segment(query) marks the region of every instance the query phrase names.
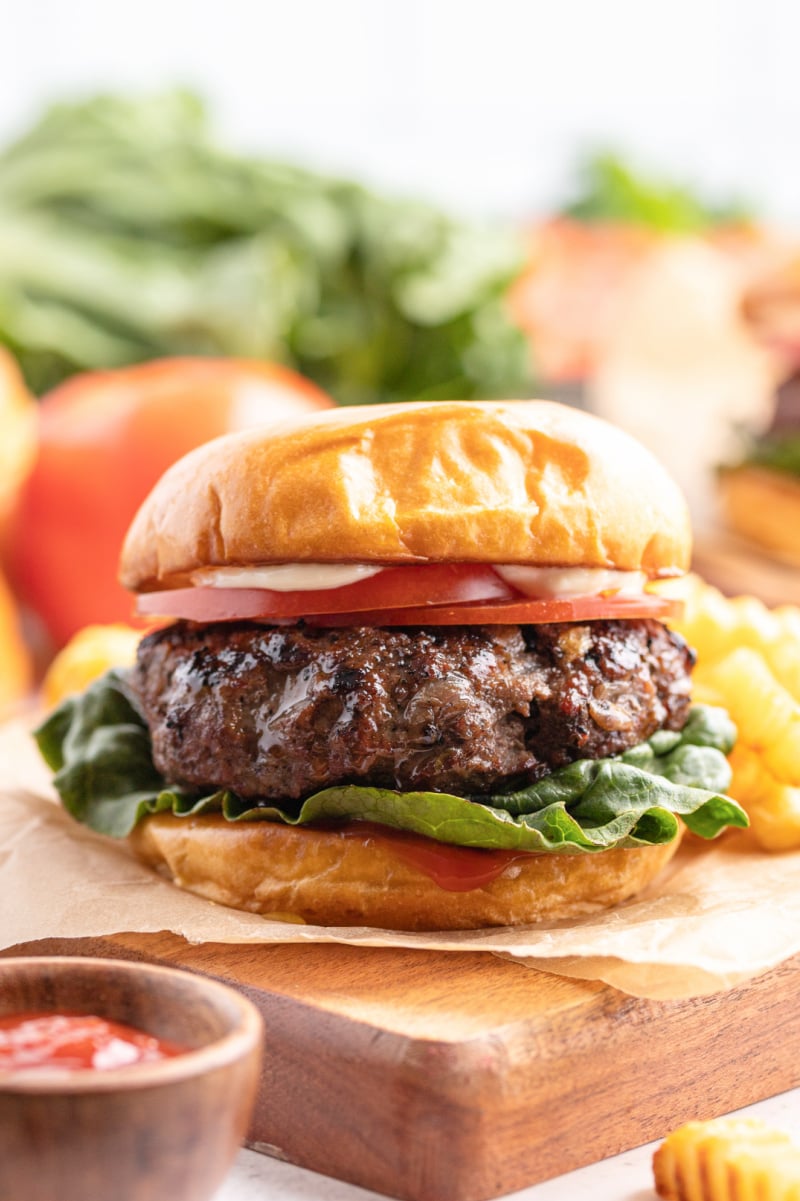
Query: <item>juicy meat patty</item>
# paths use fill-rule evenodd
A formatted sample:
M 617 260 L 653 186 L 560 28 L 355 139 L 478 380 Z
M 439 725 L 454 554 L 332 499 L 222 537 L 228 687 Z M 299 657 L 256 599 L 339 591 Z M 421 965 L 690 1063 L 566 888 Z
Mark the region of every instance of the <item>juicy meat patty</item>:
M 692 654 L 680 638 L 651 619 L 525 626 L 435 627 L 410 629 L 270 627 L 247 623 L 202 626 L 179 623 L 144 638 L 130 680 L 134 697 L 151 731 L 155 764 L 169 782 L 200 791 L 224 786 L 247 798 L 300 798 L 328 784 L 349 782 L 404 789 L 428 789 L 472 796 L 518 788 L 577 758 L 596 758 L 615 754 L 646 739 L 659 727 L 682 728 L 688 713 Z

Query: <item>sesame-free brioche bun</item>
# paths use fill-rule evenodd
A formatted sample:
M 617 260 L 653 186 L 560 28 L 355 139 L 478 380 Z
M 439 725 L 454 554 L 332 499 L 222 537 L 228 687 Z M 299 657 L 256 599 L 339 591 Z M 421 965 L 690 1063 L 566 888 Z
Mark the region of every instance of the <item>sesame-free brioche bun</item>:
M 181 588 L 201 568 L 286 563 L 362 562 L 391 565 L 434 562 L 508 564 L 645 571 L 651 577 L 681 573 L 688 565 L 690 542 L 688 512 L 680 492 L 654 458 L 623 432 L 578 410 L 543 401 L 414 403 L 336 410 L 218 439 L 193 452 L 167 472 L 138 512 L 123 549 L 120 580 L 133 591 Z M 443 887 L 418 859 L 407 838 L 351 822 L 341 829 L 266 821 L 230 822 L 216 815 L 180 816 L 160 812 L 141 821 L 131 835 L 135 853 L 181 886 L 216 902 L 255 913 L 292 916 L 314 924 L 416 930 L 459 930 L 570 918 L 618 904 L 646 886 L 673 855 L 680 839 L 664 845 L 571 854 L 520 854 L 501 860 L 496 877 L 458 891 Z M 238 717 L 229 727 L 234 743 L 241 733 Z M 447 847 L 454 856 L 485 854 Z
M 123 547 L 119 580 L 133 591 L 180 587 L 197 568 L 277 563 L 374 562 L 397 565 L 430 562 L 472 562 L 642 570 L 652 577 L 679 574 L 687 568 L 691 547 L 688 511 L 680 491 L 654 457 L 621 430 L 576 409 L 547 401 L 421 402 L 335 410 L 217 439 L 186 456 L 166 473 L 139 510 Z
M 412 931 L 450 930 L 519 925 L 579 916 L 617 905 L 642 890 L 672 858 L 680 842 L 680 835 L 667 844 L 576 854 L 520 854 L 492 881 L 467 891 L 445 890 L 392 845 L 392 838 L 371 832 L 360 834 L 351 826 L 347 832 L 266 822 L 232 824 L 220 816 L 178 817 L 164 813 L 146 817 L 130 835 L 136 855 L 184 888 L 220 904 L 260 914 L 298 918 L 315 925 L 373 927 Z

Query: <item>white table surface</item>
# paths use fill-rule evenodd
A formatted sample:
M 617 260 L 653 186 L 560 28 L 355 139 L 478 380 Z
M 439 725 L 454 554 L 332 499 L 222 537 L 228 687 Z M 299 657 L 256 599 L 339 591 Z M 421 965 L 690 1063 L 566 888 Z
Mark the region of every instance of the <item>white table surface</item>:
M 380 1195 L 243 1149 L 213 1201 L 359 1201 L 379 1201 Z M 619 1201 L 654 1201 L 651 1155 L 659 1143 L 652 1143 L 510 1195 L 516 1201 Z M 800 1141 L 800 1088 L 748 1107 L 739 1113 L 757 1117 L 787 1131 Z

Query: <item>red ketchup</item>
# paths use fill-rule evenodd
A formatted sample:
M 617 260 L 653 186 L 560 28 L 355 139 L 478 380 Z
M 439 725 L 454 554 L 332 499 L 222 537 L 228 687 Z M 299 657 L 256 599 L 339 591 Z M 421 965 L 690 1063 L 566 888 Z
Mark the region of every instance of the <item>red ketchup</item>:
M 147 1034 L 130 1026 L 93 1015 L 52 1013 L 22 1013 L 0 1018 L 0 1071 L 12 1071 L 25 1069 L 108 1070 L 161 1060 L 183 1053 L 186 1049 Z
M 468 891 L 482 887 L 497 878 L 513 863 L 530 858 L 531 852 L 476 849 L 446 844 L 408 832 L 390 829 L 377 823 L 359 821 L 340 830 L 344 836 L 362 837 L 366 835 L 377 843 L 383 842 L 395 855 L 424 873 L 440 887 L 448 891 Z

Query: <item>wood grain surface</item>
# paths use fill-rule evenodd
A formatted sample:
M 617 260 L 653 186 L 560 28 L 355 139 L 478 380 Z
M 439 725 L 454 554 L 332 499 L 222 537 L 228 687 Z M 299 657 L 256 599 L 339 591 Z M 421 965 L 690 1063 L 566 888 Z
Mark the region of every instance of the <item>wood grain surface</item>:
M 45 1070 L 0 1072 L 0 1197 L 5 1201 L 127 1201 L 208 1201 L 216 1192 L 237 1153 L 248 1124 L 261 1066 L 261 1021 L 244 999 L 207 978 L 161 968 L 87 958 L 51 961 L 44 970 L 41 958 L 5 959 L 0 978 L 0 1017 L 36 1013 L 94 1014 L 161 1038 L 191 1052 L 118 1070 Z
M 697 1000 L 657 1002 L 631 998 L 604 985 L 551 976 L 483 953 L 454 954 L 318 944 L 275 946 L 191 945 L 168 934 L 29 944 L 16 952 L 99 954 L 174 964 L 230 982 L 256 1002 L 267 1024 L 266 1047 L 260 1091 L 248 1142 L 257 1149 L 308 1168 L 408 1201 L 480 1201 L 505 1194 L 659 1137 L 684 1120 L 721 1114 L 800 1084 L 800 1008 L 797 1004 L 800 960 L 794 960 L 738 989 Z
M 712 533 L 696 533 L 692 568 L 708 582 L 729 596 L 754 595 L 770 606 L 789 604 L 800 605 L 800 570 L 795 566 L 784 563 L 751 545 L 735 534 L 717 528 Z

